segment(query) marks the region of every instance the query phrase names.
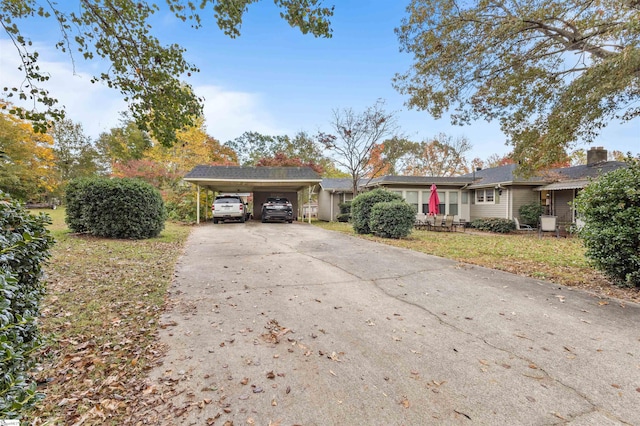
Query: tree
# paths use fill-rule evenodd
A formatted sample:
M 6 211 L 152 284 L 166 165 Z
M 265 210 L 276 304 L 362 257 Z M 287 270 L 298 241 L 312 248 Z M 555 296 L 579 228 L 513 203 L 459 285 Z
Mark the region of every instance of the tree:
M 294 157 L 288 157 L 285 153 L 280 152 L 272 157 L 265 157 L 259 160 L 256 164 L 257 167 L 310 167 L 316 172 L 321 175 L 323 172 L 323 168 L 318 164 L 312 162 L 304 163 L 300 158 Z
M 20 71 L 24 74 L 24 81 L 19 87 L 3 88 L 7 97 L 15 96 L 21 100 L 32 102 L 32 108 L 9 107 L 10 114 L 32 121 L 36 131 L 45 132 L 51 120 L 58 120 L 64 117 L 64 110 L 57 107 L 57 100 L 39 85 L 49 78 L 45 69 L 41 69 L 38 54 L 20 22 L 24 20 L 51 19 L 60 28 L 60 37 L 54 47 L 69 54 L 74 63 L 77 55 L 96 64 L 104 60 L 105 64 L 93 77 L 92 82 L 102 82 L 122 93 L 129 104 L 131 117 L 140 130 L 151 133 L 161 143 L 168 146 L 176 141 L 175 131 L 194 124 L 202 111 L 202 100 L 193 93 L 191 86 L 180 80 L 181 76 L 189 76 L 198 70 L 196 66 L 187 62 L 184 57 L 185 49 L 175 43 L 164 47 L 151 32 L 150 17 L 161 9 L 157 4 L 134 0 L 82 0 L 74 8 L 66 8 L 54 2 L 45 2 L 41 5 L 32 0 L 0 1 L 0 21 L 5 32 L 13 43 L 21 61 Z M 231 37 L 239 36 L 243 16 L 250 4 L 260 0 L 205 0 L 198 2 L 183 0 L 166 0 L 169 11 L 182 21 L 190 21 L 195 29 L 202 26 L 202 11 L 212 6 L 216 23 L 225 34 Z M 328 19 L 333 15 L 333 8 L 322 7 L 320 0 L 275 0 L 275 4 L 281 9 L 280 16 L 292 26 L 318 37 L 331 37 Z M 37 107 L 44 107 L 40 113 Z
M 566 151 L 578 141 L 591 142 L 612 119 L 630 120 L 640 116 L 640 16 L 639 1 L 533 0 L 519 0 L 464 2 L 459 0 L 412 0 L 407 9 L 409 14 L 397 30 L 402 50 L 414 54 L 414 63 L 409 71 L 395 76 L 393 85 L 403 94 L 410 95 L 407 104 L 411 107 L 427 111 L 439 119 L 447 110 L 454 110 L 451 119 L 454 124 L 467 124 L 476 119 L 498 120 L 510 143 L 514 146 L 513 156 L 524 174 L 566 159 Z
M 283 135 L 273 136 L 249 131 L 244 133 L 239 137 L 231 141 L 227 141 L 224 145 L 235 151 L 237 155 L 239 163 L 244 166 L 249 166 L 256 165 L 261 159 L 266 158 L 273 157 L 278 154 L 282 154 L 290 158 L 298 158 L 303 162 L 319 164 L 324 168 L 327 167 L 330 160 L 324 156 L 316 141 L 305 132 L 299 132 L 292 138 L 287 135 Z
M 120 122 L 120 127 L 113 128 L 106 132 L 100 134 L 96 143 L 97 149 L 104 164 L 110 167 L 117 162 L 126 162 L 132 160 L 138 160 L 142 159 L 146 151 L 152 147 L 152 141 L 148 133 L 139 129 L 133 120 L 123 115 Z
M 64 119 L 53 124 L 51 134 L 54 143 L 53 150 L 55 157 L 56 168 L 62 183 L 63 184 L 75 178 L 84 177 L 89 177 L 97 174 L 101 171 L 98 159 L 98 153 L 89 137 L 84 134 L 82 125 L 74 122 L 69 119 Z
M 414 155 L 413 161 L 405 167 L 405 174 L 421 176 L 442 176 L 446 177 L 464 174 L 469 172 L 465 154 L 471 151 L 472 146 L 468 140 L 464 137 L 454 138 L 443 133 L 440 133 L 435 137 L 419 144 L 415 144 L 413 149 Z
M 628 160 L 628 167 L 615 170 L 601 176 L 589 184 L 576 198 L 575 205 L 585 223 L 579 234 L 583 239 L 586 249 L 586 256 L 600 269 L 619 285 L 640 288 L 640 208 L 640 157 Z
M 14 198 L 24 201 L 40 201 L 50 195 L 59 186 L 59 179 L 55 171 L 55 155 L 53 151 L 53 141 L 50 135 L 36 133 L 29 122 L 8 114 L 0 113 L 0 152 L 4 152 L 4 158 L 0 158 L 0 190 L 7 192 Z
M 395 115 L 387 112 L 383 109 L 384 101 L 378 100 L 374 105 L 359 113 L 350 108 L 333 110 L 333 118 L 330 124 L 336 135 L 319 132 L 318 140 L 327 149 L 334 152 L 335 156 L 334 161 L 346 169 L 352 180 L 352 186 L 354 197 L 358 192 L 358 180 L 366 176 L 373 176 L 377 173 L 372 167 L 371 154 L 376 145 L 387 138 L 391 138 L 397 130 Z

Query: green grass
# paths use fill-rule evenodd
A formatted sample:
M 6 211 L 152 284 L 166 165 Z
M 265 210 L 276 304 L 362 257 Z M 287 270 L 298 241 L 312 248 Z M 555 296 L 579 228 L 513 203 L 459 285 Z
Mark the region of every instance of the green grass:
M 640 296 L 637 290 L 615 288 L 603 275 L 590 266 L 585 256 L 585 250 L 581 240 L 577 238 L 556 238 L 550 237 L 538 238 L 537 234 L 495 234 L 476 232 L 440 232 L 415 230 L 406 238 L 397 240 L 380 238 L 369 235 L 356 235 L 351 225 L 347 223 L 315 221 L 314 225 L 327 229 L 391 245 L 405 248 L 458 261 L 550 281 L 560 284 L 584 288 L 605 295 L 610 295 L 630 300 L 640 301 Z
M 48 396 L 29 419 L 33 424 L 45 420 L 55 424 L 72 424 L 84 419 L 84 424 L 123 424 L 140 397 L 139 387 L 145 376 L 145 371 L 162 352 L 155 339 L 159 316 L 163 309 L 167 287 L 172 279 L 176 262 L 191 228 L 168 222 L 160 237 L 146 240 L 112 240 L 70 233 L 64 222 L 64 209 L 43 211 L 52 217 L 51 231 L 56 240 L 50 261 L 46 268 L 48 293 L 42 304 L 41 329 L 50 340 L 42 354 L 45 359 L 39 376 L 41 380 L 53 380 L 43 390 Z

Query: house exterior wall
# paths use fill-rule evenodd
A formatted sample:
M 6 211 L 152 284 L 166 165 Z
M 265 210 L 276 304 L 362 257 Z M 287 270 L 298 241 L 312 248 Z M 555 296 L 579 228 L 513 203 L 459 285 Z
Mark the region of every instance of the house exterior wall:
M 298 210 L 298 196 L 297 192 L 278 192 L 270 191 L 268 192 L 253 192 L 254 199 L 253 208 L 253 217 L 256 219 L 261 219 L 261 213 L 262 205 L 268 197 L 286 197 L 292 204 L 295 217 Z
M 466 220 L 470 220 L 468 205 L 463 206 L 462 201 L 461 191 L 459 187 L 446 186 L 438 186 L 437 190 L 439 194 L 444 194 L 444 197 L 440 196 L 440 201 L 441 205 L 445 205 L 445 211 L 441 214 L 452 214 Z M 417 192 L 417 213 L 428 213 L 428 206 L 430 194 L 430 188 L 423 186 L 417 187 L 397 186 L 389 185 L 383 187 L 387 190 L 398 193 L 410 204 L 415 205 Z M 451 204 L 457 205 L 457 212 L 450 211 L 452 208 Z M 456 201 L 452 201 L 452 193 L 457 194 L 455 195 Z
M 470 196 L 472 200 L 472 203 L 470 207 L 470 220 L 472 221 L 476 219 L 489 217 L 504 218 L 508 218 L 509 208 L 509 204 L 508 199 L 509 195 L 508 191 L 503 191 L 501 196 L 496 189 L 494 197 L 494 203 L 482 203 L 480 204 L 476 203 L 476 190 L 470 192 Z
M 318 195 L 318 219 L 325 221 L 335 221 L 335 214 L 332 218 L 331 204 L 333 200 L 332 193 L 325 190 L 321 190 Z M 338 205 L 334 203 L 334 214 L 335 212 L 335 208 Z
M 532 187 L 511 187 L 512 195 L 512 203 L 513 209 L 511 218 L 515 217 L 519 217 L 521 224 L 523 222 L 519 215 L 519 210 L 521 206 L 540 202 L 540 194 L 538 191 L 534 191 Z
M 338 214 L 340 214 L 339 204 L 343 202 L 352 200 L 353 198 L 352 194 L 350 193 L 337 192 L 333 193 L 327 190 L 321 190 L 318 195 L 318 219 L 324 221 L 336 221 Z

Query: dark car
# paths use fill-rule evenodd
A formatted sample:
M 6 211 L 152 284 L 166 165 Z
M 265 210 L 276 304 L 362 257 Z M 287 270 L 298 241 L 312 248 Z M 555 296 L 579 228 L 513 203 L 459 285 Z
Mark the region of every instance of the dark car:
M 293 218 L 293 207 L 287 198 L 281 197 L 269 197 L 262 206 L 261 215 L 261 220 L 263 223 L 267 221 L 276 220 L 286 221 L 292 224 Z

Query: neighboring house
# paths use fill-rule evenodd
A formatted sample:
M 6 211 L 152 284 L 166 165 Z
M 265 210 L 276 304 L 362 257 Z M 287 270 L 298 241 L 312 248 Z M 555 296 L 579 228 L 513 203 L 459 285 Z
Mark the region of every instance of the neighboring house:
M 625 166 L 623 162 L 607 161 L 607 151 L 601 147 L 593 147 L 587 153 L 587 165 L 553 169 L 538 176 L 522 178 L 515 175 L 516 165 L 512 164 L 478 171 L 458 177 L 385 176 L 362 182 L 359 186 L 362 191 L 380 187 L 399 193 L 408 203 L 413 205 L 417 212 L 427 213 L 431 185 L 436 184 L 440 201 L 440 211 L 445 214 L 455 215 L 468 221 L 484 217 L 494 217 L 512 219 L 519 216 L 519 210 L 521 206 L 537 202 L 542 203 L 545 208 L 545 213 L 557 216 L 559 225 L 564 228 L 579 220 L 571 205 L 577 193 L 589 183 L 590 179 Z M 339 211 L 337 203 L 352 199 L 351 179 L 325 179 L 320 183 L 319 204 L 319 220 L 334 221 Z
M 317 218 L 318 214 L 318 204 L 314 202 L 310 202 L 312 203 L 307 203 L 303 204 L 302 209 L 302 214 L 303 218 L 307 218 L 311 217 L 313 218 Z

